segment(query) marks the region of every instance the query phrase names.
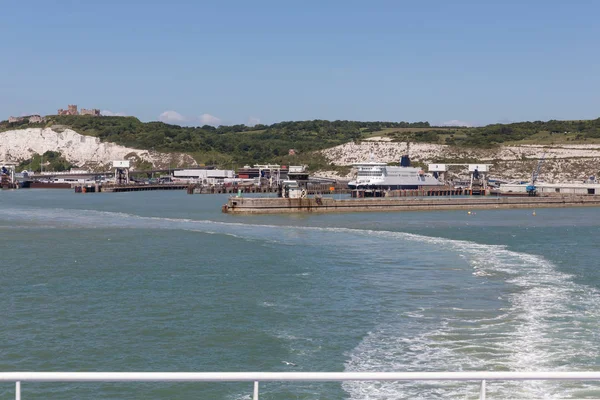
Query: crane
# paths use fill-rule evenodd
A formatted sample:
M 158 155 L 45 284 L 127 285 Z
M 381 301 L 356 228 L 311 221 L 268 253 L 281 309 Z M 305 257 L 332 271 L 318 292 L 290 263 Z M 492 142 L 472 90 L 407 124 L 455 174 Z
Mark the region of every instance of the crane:
M 526 190 L 529 196 L 536 196 L 537 194 L 537 189 L 535 185 L 542 165 L 544 161 L 546 153 L 544 153 L 541 158 L 538 162 L 537 166 L 534 169 L 532 173 L 532 177 L 531 182 L 526 188 Z

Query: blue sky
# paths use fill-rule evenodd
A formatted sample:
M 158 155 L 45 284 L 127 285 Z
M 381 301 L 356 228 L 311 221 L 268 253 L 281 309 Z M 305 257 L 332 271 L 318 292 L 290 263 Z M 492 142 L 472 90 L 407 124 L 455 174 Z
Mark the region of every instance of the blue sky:
M 158 120 L 189 125 L 203 124 L 270 123 L 287 120 L 331 119 L 445 122 L 455 120 L 477 125 L 497 122 L 557 119 L 587 119 L 600 117 L 600 54 L 598 50 L 600 2 L 592 1 L 387 1 L 310 1 L 154 1 L 52 1 L 4 0 L 0 28 L 0 118 L 31 113 L 51 114 L 70 103 L 138 117 L 144 121 Z

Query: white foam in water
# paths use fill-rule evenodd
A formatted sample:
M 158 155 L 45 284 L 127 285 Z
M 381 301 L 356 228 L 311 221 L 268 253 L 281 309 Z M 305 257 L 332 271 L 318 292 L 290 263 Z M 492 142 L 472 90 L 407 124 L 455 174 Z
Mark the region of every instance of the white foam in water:
M 596 352 L 600 327 L 600 293 L 596 290 L 573 282 L 572 277 L 559 271 L 552 263 L 540 256 L 510 251 L 504 247 L 397 232 L 339 228 L 300 227 L 219 222 L 215 221 L 134 216 L 130 214 L 84 210 L 0 209 L 2 220 L 33 222 L 62 228 L 81 227 L 148 229 L 177 229 L 230 236 L 244 240 L 257 240 L 285 245 L 317 242 L 302 233 L 307 231 L 346 234 L 371 240 L 377 238 L 425 243 L 459 255 L 472 267 L 474 277 L 482 282 L 498 282 L 505 292 L 493 299 L 506 305 L 494 310 L 473 308 L 450 308 L 445 312 L 422 308 L 401 313 L 398 321 L 387 321 L 369 333 L 349 355 L 346 365 L 346 371 L 426 371 L 495 370 L 519 371 L 554 370 L 596 370 Z M 477 398 L 478 388 L 475 383 L 402 383 L 346 382 L 343 387 L 352 399 L 370 400 L 391 399 Z M 544 399 L 575 398 L 579 392 L 600 397 L 597 386 L 576 382 L 537 381 L 533 382 L 489 382 L 488 387 L 489 398 Z M 405 338 L 406 323 L 418 334 Z M 430 316 L 437 311 L 436 318 Z
M 600 297 L 597 290 L 574 283 L 569 275 L 559 272 L 552 263 L 539 256 L 509 251 L 502 246 L 484 245 L 468 242 L 406 234 L 400 234 L 407 238 L 433 243 L 461 254 L 473 266 L 475 275 L 484 278 L 499 277 L 515 288 L 508 296 L 508 308 L 499 310 L 497 317 L 468 319 L 450 315 L 437 327 L 410 338 L 392 335 L 403 330 L 391 323 L 368 335 L 351 354 L 346 366 L 348 371 L 429 371 L 494 370 L 521 371 L 552 370 L 595 370 L 593 349 L 597 348 L 597 337 Z M 477 398 L 477 386 L 467 382 L 431 384 L 413 383 L 363 383 L 344 383 L 343 388 L 355 399 L 382 399 Z M 529 381 L 531 382 L 488 382 L 489 398 L 542 399 L 557 399 L 570 398 L 580 391 L 591 390 L 598 397 L 597 385 L 574 382 Z M 420 314 L 408 316 L 419 319 Z

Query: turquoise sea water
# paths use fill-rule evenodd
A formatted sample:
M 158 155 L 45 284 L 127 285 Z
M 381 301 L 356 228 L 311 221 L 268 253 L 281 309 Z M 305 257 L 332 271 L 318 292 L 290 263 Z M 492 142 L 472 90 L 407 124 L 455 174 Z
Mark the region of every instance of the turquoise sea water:
M 188 195 L 183 192 L 156 192 L 109 194 L 75 194 L 70 191 L 24 190 L 0 192 L 0 260 L 2 279 L 0 298 L 0 370 L 5 371 L 325 371 L 598 370 L 600 366 L 600 274 L 599 265 L 600 209 L 539 209 L 533 217 L 531 210 L 478 211 L 470 215 L 463 211 L 310 215 L 232 216 L 219 213 L 224 195 Z M 158 383 L 23 383 L 23 399 L 250 399 L 252 384 Z M 260 399 L 417 399 L 478 398 L 477 383 L 263 383 Z M 530 382 L 515 383 L 489 382 L 487 397 L 525 399 L 600 398 L 600 385 L 592 383 Z M 0 398 L 14 398 L 14 384 L 0 384 Z

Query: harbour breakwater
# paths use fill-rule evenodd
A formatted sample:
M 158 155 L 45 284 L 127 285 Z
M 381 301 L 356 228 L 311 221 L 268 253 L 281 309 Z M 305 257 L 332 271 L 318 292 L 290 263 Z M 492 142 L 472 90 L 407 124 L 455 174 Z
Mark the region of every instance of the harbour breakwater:
M 227 204 L 222 206 L 222 212 L 233 214 L 263 214 L 286 213 L 323 213 L 346 212 L 357 212 L 416 211 L 451 210 L 506 209 L 528 208 L 595 207 L 600 206 L 600 196 L 560 196 L 538 197 L 498 197 L 485 196 L 474 198 L 445 198 L 441 197 L 409 198 L 369 198 L 337 200 L 333 198 L 324 197 L 302 198 L 255 198 L 229 197 Z

